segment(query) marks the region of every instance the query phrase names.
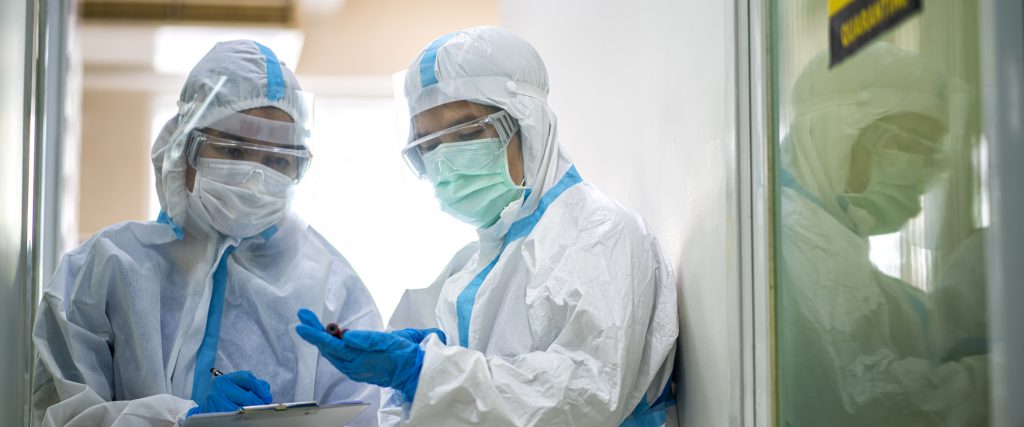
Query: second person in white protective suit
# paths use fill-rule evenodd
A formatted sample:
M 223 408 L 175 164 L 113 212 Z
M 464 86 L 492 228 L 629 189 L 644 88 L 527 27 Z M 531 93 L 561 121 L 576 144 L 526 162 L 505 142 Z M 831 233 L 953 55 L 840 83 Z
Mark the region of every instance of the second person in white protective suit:
M 779 423 L 788 426 L 987 426 L 987 355 L 977 354 L 954 358 L 947 356 L 958 337 L 950 335 L 949 314 L 935 298 L 941 291 L 926 292 L 873 266 L 869 236 L 896 232 L 923 211 L 921 201 L 945 173 L 951 144 L 957 144 L 962 117 L 961 84 L 927 62 L 922 56 L 885 43 L 874 43 L 840 66 L 829 69 L 827 54 L 815 56 L 795 83 L 793 98 L 794 117 L 781 150 L 780 241 L 778 300 Z
M 427 289 L 407 291 L 390 323 L 391 333 L 349 330 L 340 340 L 329 336 L 312 313 L 300 312 L 299 334 L 320 348 L 321 354 L 351 378 L 396 389 L 390 403 L 402 405 L 381 412 L 381 422 L 423 426 L 620 426 L 661 426 L 675 409 L 670 381 L 679 326 L 674 275 L 659 243 L 642 219 L 585 181 L 558 141 L 555 115 L 547 105 L 548 76 L 541 58 L 525 40 L 501 28 L 479 27 L 447 34 L 427 46 L 412 63 L 404 85 L 412 117 L 412 135 L 403 152 L 413 171 L 431 182 L 443 209 L 478 229 L 479 241 L 459 252 L 435 283 Z
M 284 402 L 361 400 L 377 405 L 379 388 L 347 378 L 324 361 L 295 334 L 290 321 L 299 307 L 310 307 L 321 316 L 349 328 L 379 329 L 382 322 L 370 295 L 347 261 L 320 235 L 289 210 L 291 195 L 311 158 L 308 136 L 311 105 L 291 71 L 267 48 L 250 40 L 219 43 L 192 69 L 181 92 L 178 113 L 165 124 L 151 151 L 162 214 L 157 221 L 127 222 L 105 228 L 63 258 L 43 296 L 33 334 L 38 354 L 33 381 L 33 419 L 46 426 L 171 426 L 196 413 L 237 411 L 240 406 Z M 376 425 L 376 414 L 366 410 L 356 425 Z M 226 373 L 214 378 L 213 367 Z

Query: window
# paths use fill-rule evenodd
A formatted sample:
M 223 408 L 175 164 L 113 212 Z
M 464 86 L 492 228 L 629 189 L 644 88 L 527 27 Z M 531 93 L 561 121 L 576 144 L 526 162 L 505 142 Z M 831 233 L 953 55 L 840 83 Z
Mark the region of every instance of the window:
M 399 153 L 406 136 L 396 125 L 396 104 L 393 98 L 355 98 L 319 96 L 316 100 L 314 130 L 314 158 L 306 177 L 299 185 L 293 209 L 331 242 L 351 263 L 370 291 L 386 323 L 405 289 L 426 287 L 440 272 L 457 250 L 476 239 L 475 230 L 440 211 L 429 182 L 417 180 Z
M 923 10 L 834 67 L 829 67 L 829 1 L 773 1 L 772 79 L 774 131 L 775 220 L 777 426 L 860 425 L 887 426 L 934 425 L 988 425 L 988 347 L 984 240 L 988 223 L 985 184 L 988 172 L 985 143 L 980 131 L 977 1 L 928 2 Z

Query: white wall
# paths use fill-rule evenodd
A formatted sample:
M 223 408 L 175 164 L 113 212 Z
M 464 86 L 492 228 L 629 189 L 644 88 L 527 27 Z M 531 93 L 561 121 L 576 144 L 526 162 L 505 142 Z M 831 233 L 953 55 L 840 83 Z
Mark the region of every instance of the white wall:
M 567 147 L 583 177 L 647 218 L 673 258 L 680 287 L 681 340 L 686 352 L 680 352 L 685 370 L 685 399 L 679 413 L 687 426 L 725 426 L 739 422 L 739 373 L 729 367 L 737 359 L 739 338 L 729 332 L 739 304 L 735 298 L 738 280 L 735 138 L 735 22 L 732 2 L 659 0 L 641 2 L 565 0 L 517 0 L 502 2 L 502 24 L 531 41 L 547 63 L 551 82 L 550 104 L 559 116 L 561 142 Z

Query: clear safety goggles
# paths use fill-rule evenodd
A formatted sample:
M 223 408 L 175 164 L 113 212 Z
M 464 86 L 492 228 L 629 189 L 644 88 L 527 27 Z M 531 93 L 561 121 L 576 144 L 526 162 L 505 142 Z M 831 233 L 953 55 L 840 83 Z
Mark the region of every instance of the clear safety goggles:
M 480 118 L 433 133 L 410 141 L 403 149 L 402 153 L 406 162 L 419 179 L 426 178 L 426 169 L 424 164 L 423 155 L 435 149 L 441 144 L 463 142 L 498 137 L 505 147 L 519 129 L 518 123 L 507 111 L 502 110 Z
M 858 142 L 870 150 L 892 150 L 904 153 L 926 157 L 942 156 L 944 137 L 933 140 L 910 132 L 898 126 L 888 123 L 876 121 L 863 130 Z
M 228 138 L 214 136 L 197 129 L 190 132 L 187 150 L 188 163 L 194 168 L 199 168 L 200 159 L 219 159 L 251 162 L 261 164 L 290 178 L 296 183 L 301 180 L 311 161 L 312 155 L 310 151 L 303 147 L 288 147 L 250 142 Z

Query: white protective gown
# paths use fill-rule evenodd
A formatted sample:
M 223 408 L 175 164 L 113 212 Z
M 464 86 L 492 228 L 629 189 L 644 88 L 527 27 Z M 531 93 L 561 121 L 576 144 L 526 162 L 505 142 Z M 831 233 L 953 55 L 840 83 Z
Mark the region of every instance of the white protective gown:
M 173 139 L 179 120 L 177 116 L 167 123 L 153 147 L 153 158 L 162 208 L 166 211 L 158 222 L 126 222 L 103 229 L 81 246 L 65 255 L 43 296 L 33 334 L 39 355 L 35 365 L 33 415 L 35 426 L 174 426 L 196 402 L 191 399 L 194 378 L 205 379 L 205 371 L 196 376 L 197 355 L 211 312 L 220 314 L 219 340 L 215 340 L 215 367 L 222 371 L 248 370 L 269 383 L 275 402 L 362 400 L 374 404 L 356 420 L 356 425 L 376 425 L 377 387 L 352 381 L 332 367 L 294 333 L 296 311 L 304 306 L 314 309 L 320 317 L 349 328 L 379 329 L 382 321 L 370 295 L 347 261 L 323 237 L 292 213 L 266 232 L 243 240 L 223 237 L 186 214 L 185 161 L 181 154 L 183 139 Z M 183 106 L 214 77 L 227 74 L 233 82 L 216 95 L 214 105 L 242 103 L 251 108 L 262 104 L 280 107 L 292 114 L 301 114 L 284 100 L 236 99 L 247 84 L 267 88 L 267 68 L 278 66 L 252 41 L 220 42 L 194 69 L 182 92 Z M 212 288 L 223 286 L 223 306 L 211 307 Z M 292 73 L 282 66 L 283 84 L 298 88 Z M 222 260 L 227 276 L 214 277 Z
M 946 357 L 955 338 L 950 336 L 952 317 L 932 295 L 878 270 L 869 259 L 868 233 L 874 220 L 862 211 L 844 209 L 835 197 L 844 193 L 850 169 L 851 149 L 863 129 L 882 117 L 911 113 L 927 116 L 949 128 L 948 140 L 958 139 L 959 98 L 958 85 L 916 55 L 879 42 L 841 66 L 829 71 L 825 54 L 813 59 L 794 87 L 794 119 L 782 148 L 781 224 L 778 305 L 780 426 L 971 426 L 987 424 L 987 356 L 977 354 L 952 360 Z
M 510 112 L 520 123 L 528 194 L 505 209 L 496 225 L 478 230 L 479 241 L 460 251 L 434 284 L 427 289 L 407 291 L 388 327 L 438 327 L 448 335 L 448 346 L 432 335 L 424 343 L 425 357 L 413 405 L 382 410 L 381 422 L 423 426 L 445 425 L 528 426 L 577 425 L 581 426 L 662 425 L 675 410 L 669 385 L 678 333 L 675 278 L 660 244 L 641 218 L 581 179 L 558 142 L 555 116 L 546 105 L 547 75 L 539 56 L 526 42 L 504 29 L 474 28 L 443 36 L 425 49 L 412 65 L 405 86 L 412 114 L 452 101 L 467 100 L 497 106 Z

